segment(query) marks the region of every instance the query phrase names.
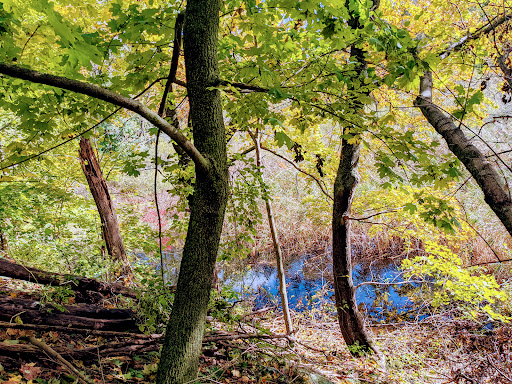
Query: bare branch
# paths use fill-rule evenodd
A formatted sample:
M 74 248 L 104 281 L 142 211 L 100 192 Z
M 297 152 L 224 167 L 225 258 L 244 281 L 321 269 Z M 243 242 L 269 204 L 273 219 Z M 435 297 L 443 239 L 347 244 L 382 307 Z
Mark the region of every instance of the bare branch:
M 377 285 L 388 286 L 397 285 L 408 284 L 412 284 L 416 283 L 421 284 L 427 282 L 424 280 L 405 280 L 407 281 L 389 282 L 381 282 L 369 281 L 360 283 L 354 287 L 356 290 L 361 287 L 367 285 Z
M 76 377 L 78 381 L 84 384 L 95 384 L 94 381 L 86 377 L 80 372 L 69 362 L 65 359 L 58 353 L 52 348 L 45 343 L 39 340 L 32 336 L 27 337 L 27 339 L 30 343 L 44 351 L 47 355 L 59 361 L 59 363 L 69 370 Z
M 384 214 L 396 212 L 399 210 L 397 209 L 391 209 L 386 211 L 378 212 L 377 213 L 364 217 L 360 218 L 348 217 L 349 216 L 345 217 L 349 220 L 359 221 L 363 221 L 371 218 L 377 216 Z
M 321 190 L 323 194 L 331 200 L 333 200 L 332 196 L 327 192 L 324 186 L 320 180 L 309 172 L 305 171 L 300 168 L 292 161 L 272 150 L 266 147 L 262 146 L 261 145 L 261 149 L 262 149 L 273 154 L 278 157 L 282 159 L 291 165 L 298 171 L 310 177 L 317 183 Z

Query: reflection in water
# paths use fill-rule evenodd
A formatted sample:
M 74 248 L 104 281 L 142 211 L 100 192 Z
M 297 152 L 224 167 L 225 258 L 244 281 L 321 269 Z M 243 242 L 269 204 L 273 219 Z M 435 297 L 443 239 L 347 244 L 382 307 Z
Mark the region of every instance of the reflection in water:
M 324 267 L 318 269 L 317 273 L 311 273 L 312 255 L 305 255 L 289 264 L 285 270 L 290 308 L 296 311 L 302 311 L 327 304 L 328 308 L 334 308 L 334 295 L 332 283 L 332 268 Z M 255 296 L 254 303 L 255 310 L 274 305 L 280 304 L 278 273 L 275 267 L 265 264 L 246 269 L 243 273 L 233 274 L 223 279 L 225 285 L 232 286 L 234 290 L 246 298 L 251 298 Z M 378 285 L 364 284 L 356 291 L 356 299 L 362 311 L 375 320 L 385 320 L 391 315 L 400 315 L 411 309 L 413 303 L 407 296 L 411 286 Z M 384 260 L 377 263 L 360 263 L 355 266 L 353 272 L 354 285 L 370 281 L 384 283 L 401 281 L 401 272 L 398 265 L 391 260 Z
M 290 308 L 296 311 L 316 308 L 332 312 L 334 307 L 334 295 L 332 281 L 332 260 L 330 255 L 303 255 L 287 261 L 285 270 Z M 219 278 L 223 285 L 230 287 L 244 298 L 254 300 L 254 310 L 280 304 L 279 283 L 277 270 L 273 265 L 265 264 L 249 265 L 246 260 L 234 267 L 232 262 L 219 271 Z M 380 285 L 364 284 L 356 290 L 356 299 L 362 312 L 374 320 L 380 321 L 398 318 L 400 314 L 404 314 L 413 307 L 413 303 L 408 296 L 415 285 L 411 284 L 403 285 Z M 356 263 L 353 270 L 354 285 L 367 282 L 375 282 L 386 283 L 402 281 L 402 274 L 397 263 L 391 259 Z M 168 252 L 164 253 L 167 283 L 172 284 L 176 283 L 181 255 L 179 251 Z
M 224 284 L 232 286 L 235 291 L 240 293 L 245 296 L 256 294 L 254 301 L 255 310 L 280 303 L 278 272 L 275 267 L 268 265 L 259 265 L 251 268 L 239 276 L 232 276 L 224 280 Z M 312 280 L 304 278 L 302 270 L 304 259 L 292 262 L 285 271 L 287 284 L 287 289 L 290 308 L 298 311 L 311 307 L 314 300 L 313 296 L 327 284 L 326 280 L 322 278 Z

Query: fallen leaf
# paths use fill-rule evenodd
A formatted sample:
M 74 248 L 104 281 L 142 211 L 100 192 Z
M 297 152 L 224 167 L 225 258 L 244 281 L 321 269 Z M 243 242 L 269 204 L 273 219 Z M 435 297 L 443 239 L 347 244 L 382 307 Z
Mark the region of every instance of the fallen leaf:
M 10 377 L 8 381 L 5 381 L 1 384 L 19 384 L 22 380 L 22 376 L 20 375 L 14 375 Z
M 35 363 L 29 363 L 21 366 L 20 371 L 23 375 L 24 378 L 28 381 L 32 380 L 38 377 L 41 372 L 41 368 L 36 366 L 35 367 Z

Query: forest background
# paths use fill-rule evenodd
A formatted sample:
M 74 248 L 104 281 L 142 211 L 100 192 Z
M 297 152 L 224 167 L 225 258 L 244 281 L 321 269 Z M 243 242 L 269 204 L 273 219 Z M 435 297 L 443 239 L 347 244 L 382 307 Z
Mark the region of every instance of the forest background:
M 334 356 L 324 353 L 325 363 L 351 364 L 331 379 L 417 380 L 426 372 L 443 380 L 483 380 L 511 382 L 510 352 L 503 347 L 510 334 L 510 257 L 512 214 L 509 122 L 512 85 L 509 5 L 505 2 L 296 2 L 284 1 L 163 3 L 156 1 L 77 2 L 13 1 L 0 2 L 1 63 L 0 194 L 0 241 L 4 260 L 50 272 L 67 273 L 125 285 L 140 291 L 135 301 L 116 301 L 116 305 L 137 310 L 142 330 L 161 333 L 169 320 L 156 381 L 182 384 L 196 378 L 216 259 L 224 277 L 244 268 L 246 257 L 253 263 L 273 262 L 275 252 L 286 260 L 300 254 L 323 254 L 318 266 L 333 263 L 331 280 L 318 314 L 308 314 L 313 330 L 319 316 L 332 326 L 337 309 L 339 325 Z M 396 259 L 403 270 L 403 282 L 410 280 L 418 313 L 413 326 L 396 314 L 402 339 L 419 340 L 410 327 L 435 326 L 451 334 L 455 346 L 436 346 L 454 351 L 466 344 L 457 327 L 477 332 L 492 324 L 490 336 L 454 363 L 444 361 L 423 365 L 421 354 L 436 348 L 411 352 L 413 364 L 391 350 L 392 331 L 376 343 L 355 302 L 351 262 L 373 261 L 381 257 Z M 168 254 L 184 254 L 175 298 L 166 286 L 175 284 L 164 273 L 179 266 L 163 259 Z M 43 292 L 48 303 L 68 301 L 73 293 L 53 288 Z M 283 328 L 288 335 L 298 333 L 305 315 L 294 314 L 295 328 L 284 313 Z M 215 301 L 229 307 L 237 294 L 226 283 Z M 366 366 L 356 369 L 353 365 L 359 355 L 371 354 Z

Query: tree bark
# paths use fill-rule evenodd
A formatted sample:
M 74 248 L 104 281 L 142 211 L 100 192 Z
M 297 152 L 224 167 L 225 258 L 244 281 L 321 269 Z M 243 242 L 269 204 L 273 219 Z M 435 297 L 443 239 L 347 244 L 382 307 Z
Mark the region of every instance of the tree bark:
M 108 188 L 90 141 L 89 139 L 82 137 L 80 141 L 80 148 L 79 153 L 81 165 L 98 210 L 100 216 L 103 238 L 106 244 L 108 254 L 112 257 L 113 260 L 120 263 L 122 274 L 126 276 L 132 276 L 132 270 L 125 251 L 122 237 L 119 226 L 118 220 Z
M 432 126 L 445 140 L 450 150 L 464 165 L 476 181 L 484 194 L 485 201 L 498 217 L 510 234 L 512 235 L 512 200 L 505 186 L 504 182 L 491 164 L 477 147 L 472 144 L 461 129 L 432 102 L 432 73 L 428 72 L 421 78 L 420 85 L 420 96 L 415 100 L 415 104 L 421 111 L 424 116 Z
M 282 253 L 280 245 L 271 204 L 270 200 L 266 198 L 265 202 L 269 224 L 269 228 L 271 233 L 276 259 L 279 283 L 279 288 L 282 304 L 283 315 L 286 329 L 286 334 L 290 335 L 293 331 L 293 325 L 289 308 L 286 284 L 286 280 L 284 270 Z M 255 144 L 256 162 L 257 167 L 261 168 L 261 148 L 259 134 L 258 131 L 254 135 L 251 131 L 249 133 Z
M 65 312 L 61 311 L 53 305 L 48 304 L 42 309 L 39 302 L 31 300 L 6 297 L 0 297 L 0 321 L 12 322 L 14 318 L 19 317 L 23 323 L 40 324 L 69 327 L 115 331 L 138 331 L 134 314 L 131 310 L 113 309 L 106 309 L 101 307 L 88 305 L 72 306 L 64 306 Z
M 27 281 L 39 284 L 54 286 L 65 286 L 70 288 L 85 295 L 87 291 L 92 291 L 104 294 L 119 294 L 133 298 L 137 297 L 136 292 L 119 284 L 109 284 L 93 279 L 75 275 L 67 274 L 61 274 L 48 272 L 14 263 L 4 259 L 0 259 L 0 275 L 15 279 Z
M 357 142 L 350 144 L 343 139 L 339 165 L 334 186 L 334 195 L 332 229 L 333 233 L 333 265 L 335 297 L 339 323 L 343 337 L 353 355 L 362 355 L 373 352 L 381 357 L 378 349 L 365 327 L 362 316 L 358 309 L 355 294 L 355 289 L 352 278 L 351 241 L 350 237 L 351 229 L 351 223 L 349 217 L 354 192 L 359 179 L 357 169 L 359 158 L 359 134 L 355 132 L 349 132 L 349 127 L 345 127 L 344 132 L 353 134 Z M 365 51 L 354 44 L 350 47 L 350 62 L 355 63 L 353 80 L 361 80 L 361 84 L 364 84 L 363 80 L 366 75 Z M 350 109 L 364 114 L 364 107 L 357 97 L 362 92 L 368 96 L 370 89 L 360 90 L 349 86 L 348 93 L 352 101 Z M 352 15 L 348 23 L 351 28 L 356 29 L 361 28 L 358 16 Z
M 6 256 L 8 252 L 8 246 L 6 234 L 0 229 L 0 255 Z
M 184 30 L 184 50 L 186 69 L 187 87 L 193 131 L 194 144 L 200 153 L 208 162 L 208 167 L 196 167 L 196 182 L 190 206 L 191 213 L 173 306 L 166 332 L 157 377 L 157 384 L 180 384 L 192 381 L 196 378 L 210 293 L 228 194 L 228 175 L 225 132 L 219 91 L 213 88 L 219 81 L 217 57 L 217 46 L 220 4 L 220 0 L 189 0 L 186 7 Z

